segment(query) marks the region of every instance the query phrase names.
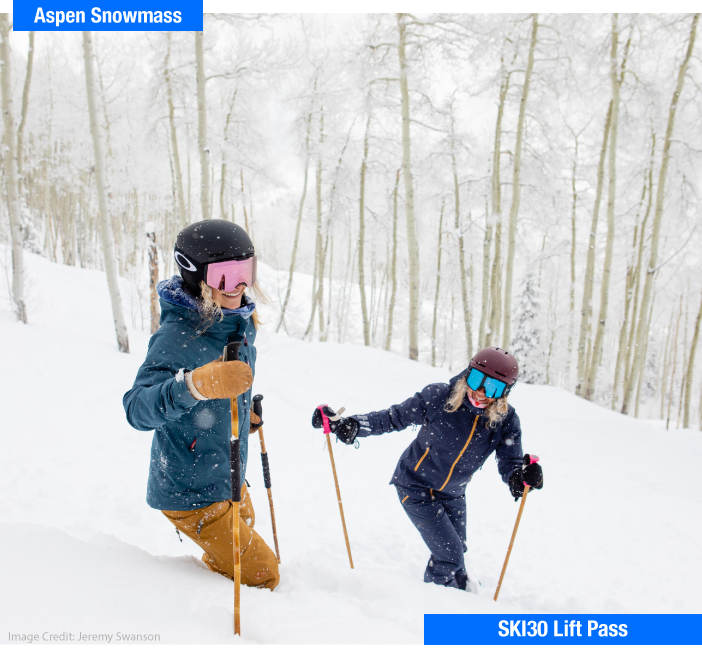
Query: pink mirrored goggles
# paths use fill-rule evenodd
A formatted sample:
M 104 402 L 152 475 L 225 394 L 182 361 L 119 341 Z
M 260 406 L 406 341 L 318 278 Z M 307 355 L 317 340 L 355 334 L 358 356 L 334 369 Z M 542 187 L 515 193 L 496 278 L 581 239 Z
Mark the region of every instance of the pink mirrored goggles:
M 227 292 L 233 292 L 239 284 L 243 284 L 247 286 L 252 286 L 256 279 L 257 263 L 257 257 L 253 256 L 244 260 L 232 260 L 208 264 L 206 267 L 206 284 L 212 288 Z

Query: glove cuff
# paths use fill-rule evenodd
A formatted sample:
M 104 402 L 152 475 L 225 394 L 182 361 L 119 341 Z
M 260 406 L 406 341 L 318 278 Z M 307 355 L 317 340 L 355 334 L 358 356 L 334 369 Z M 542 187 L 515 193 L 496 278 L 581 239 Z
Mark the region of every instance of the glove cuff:
M 519 499 L 524 493 L 523 472 L 522 468 L 518 468 L 510 475 L 509 482 L 510 491 L 515 500 Z
M 193 382 L 192 371 L 185 372 L 185 381 L 189 392 L 196 400 L 200 401 L 205 400 L 210 400 L 204 396 L 198 391 Z

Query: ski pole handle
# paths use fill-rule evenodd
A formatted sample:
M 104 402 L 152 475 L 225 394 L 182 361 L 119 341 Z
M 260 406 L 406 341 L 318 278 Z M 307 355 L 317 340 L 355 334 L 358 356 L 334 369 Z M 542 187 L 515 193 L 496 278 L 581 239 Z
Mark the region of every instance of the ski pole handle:
M 258 394 L 253 397 L 253 410 L 255 414 L 259 417 L 261 425 L 263 423 L 262 414 L 262 407 L 261 402 L 264 395 Z
M 241 469 L 240 440 L 234 434 L 234 428 L 232 428 L 232 433 L 230 441 L 230 462 L 231 488 L 232 502 L 241 502 L 241 490 L 242 486 Z M 224 350 L 223 357 L 223 361 L 236 361 L 239 357 L 239 350 L 242 344 L 240 341 L 232 341 L 227 344 Z M 236 399 L 232 397 L 231 402 L 232 406 L 236 405 Z
M 271 489 L 271 480 L 269 464 L 268 457 L 268 453 L 261 453 L 261 458 L 263 470 L 264 484 L 266 489 Z
M 235 361 L 239 359 L 239 350 L 243 342 L 237 341 L 232 341 L 227 344 L 224 351 L 223 357 L 223 361 Z
M 540 458 L 538 456 L 531 454 L 525 454 L 523 460 L 523 465 L 526 466 L 539 462 Z

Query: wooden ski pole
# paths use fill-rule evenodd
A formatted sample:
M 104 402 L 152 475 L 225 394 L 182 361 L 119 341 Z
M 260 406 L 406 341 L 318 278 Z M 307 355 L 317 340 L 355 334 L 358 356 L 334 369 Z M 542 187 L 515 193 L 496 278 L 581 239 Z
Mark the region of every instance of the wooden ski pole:
M 276 526 L 273 500 L 272 496 L 270 470 L 263 432 L 261 424 L 258 429 L 261 448 L 261 456 L 264 480 L 264 484 L 267 490 L 275 549 L 277 560 L 279 564 L 281 562 L 280 557 Z M 262 394 L 258 394 L 253 397 L 253 411 L 260 419 L 260 423 L 263 424 L 262 415 L 262 407 L 261 402 L 263 398 Z
M 240 441 L 238 435 L 238 410 L 237 397 L 230 398 L 231 406 L 230 470 L 231 476 L 231 489 L 233 508 L 233 517 L 232 521 L 233 533 L 234 586 L 234 634 L 241 636 L 240 615 L 241 556 L 239 519 L 241 495 L 241 468 Z M 223 357 L 223 361 L 233 361 L 238 360 L 238 353 L 242 342 L 234 341 L 227 344 Z
M 326 438 L 335 482 L 336 490 L 340 513 L 345 539 L 350 565 L 351 569 L 354 569 L 353 561 L 350 546 L 345 520 L 342 501 L 340 491 L 335 465 L 330 437 L 330 433 L 326 433 Z
M 331 427 L 330 429 L 329 418 L 324 412 L 324 406 L 318 406 L 322 417 L 323 429 L 326 435 L 327 445 L 334 477 L 342 525 L 351 569 L 354 569 L 349 540 L 344 516 L 343 507 L 337 475 L 335 465 L 330 437 Z M 345 408 L 341 408 L 337 414 L 337 416 L 343 412 Z
M 509 545 L 503 566 L 494 597 L 494 601 L 497 601 L 498 597 L 511 553 L 527 497 L 530 488 L 525 482 L 524 486 L 524 490 L 517 517 Z M 531 456 L 525 456 L 525 463 L 528 458 L 531 463 L 538 462 L 539 458 L 533 455 Z

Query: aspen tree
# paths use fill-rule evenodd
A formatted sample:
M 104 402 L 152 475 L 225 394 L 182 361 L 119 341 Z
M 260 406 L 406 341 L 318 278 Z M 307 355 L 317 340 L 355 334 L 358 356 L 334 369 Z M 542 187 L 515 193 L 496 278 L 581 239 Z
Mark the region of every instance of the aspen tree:
M 229 134 L 229 127 L 238 90 L 235 90 L 232 96 L 225 121 L 223 142 L 222 155 L 222 160 L 220 176 L 220 193 L 219 197 L 220 209 L 220 215 L 222 219 L 227 219 L 227 215 L 225 203 L 226 180 L 227 170 L 227 153 L 226 148 L 228 144 Z
M 668 329 L 666 333 L 666 340 L 664 350 L 663 373 L 660 381 L 661 383 L 660 419 L 663 420 L 665 411 L 665 403 L 667 387 L 667 382 L 669 363 L 669 346 L 671 337 L 673 333 L 673 327 L 675 315 L 674 309 L 671 313 Z
M 209 219 L 211 215 L 210 196 L 210 162 L 209 149 L 207 143 L 207 115 L 206 92 L 206 79 L 205 75 L 203 46 L 204 32 L 196 31 L 195 38 L 196 80 L 198 120 L 198 145 L 200 161 L 201 183 L 200 195 L 202 219 Z
M 411 168 L 410 117 L 408 79 L 408 68 L 406 54 L 406 15 L 400 13 L 396 15 L 398 27 L 398 52 L 400 72 L 401 105 L 402 123 L 402 165 L 405 193 L 405 203 L 409 265 L 409 358 L 418 361 L 419 288 L 419 247 L 417 239 L 414 203 L 414 192 Z
M 639 307 L 639 299 L 641 290 L 642 265 L 646 236 L 646 226 L 653 207 L 653 173 L 656 139 L 656 133 L 652 130 L 652 141 L 651 154 L 648 172 L 648 200 L 639 238 L 639 245 L 633 285 L 634 296 L 631 317 L 631 325 L 627 343 L 624 384 L 624 390 L 628 387 L 632 373 L 635 356 L 636 324 Z
M 679 310 L 673 342 L 672 349 L 673 354 L 672 361 L 673 359 L 672 366 L 671 383 L 669 391 L 667 412 L 666 419 L 666 430 L 669 430 L 670 417 L 672 402 L 674 391 L 675 376 L 677 361 L 678 336 L 679 332 L 680 322 L 682 315 L 682 305 L 683 295 L 680 296 Z
M 33 68 L 35 31 L 31 31 L 27 34 L 29 39 L 25 80 L 23 88 L 22 101 L 19 126 L 17 130 L 17 166 L 19 177 L 20 198 L 22 197 L 25 186 L 24 183 L 24 131 L 28 112 L 29 94 Z
M 185 203 L 183 187 L 183 180 L 180 163 L 177 138 L 177 133 L 175 121 L 175 113 L 171 81 L 170 61 L 171 45 L 171 32 L 167 32 L 167 51 L 164 66 L 164 77 L 166 85 L 166 91 L 168 110 L 172 157 L 174 171 L 175 197 L 177 201 L 178 218 L 176 226 L 180 229 L 184 228 L 187 224 L 187 216 L 185 208 Z
M 512 188 L 512 199 L 509 218 L 508 245 L 508 250 L 505 275 L 504 322 L 502 338 L 502 347 L 509 350 L 511 338 L 511 313 L 514 260 L 516 244 L 516 231 L 521 195 L 520 184 L 521 164 L 527 101 L 534 64 L 534 54 L 537 42 L 538 22 L 538 14 L 534 13 L 532 17 L 532 32 L 524 83 L 521 96 L 514 157 Z
M 97 119 L 95 80 L 93 69 L 93 53 L 91 33 L 86 31 L 83 35 L 83 45 L 89 118 L 95 162 L 95 173 L 99 211 L 100 231 L 105 269 L 111 302 L 116 335 L 119 351 L 129 353 L 129 345 L 127 329 L 124 319 L 114 251 L 114 239 L 107 204 L 107 198 L 105 180 L 105 162 L 102 147 L 100 126 Z
M 298 214 L 290 265 L 288 284 L 285 299 L 282 307 L 280 319 L 276 328 L 276 334 L 283 324 L 287 306 L 289 302 L 295 269 L 296 258 L 303 212 L 307 189 L 309 168 L 310 152 L 309 144 L 313 113 L 313 101 L 307 114 L 305 146 L 305 160 L 303 188 L 301 198 L 298 209 Z M 315 78 L 315 92 L 317 82 Z
M 464 239 L 463 232 L 460 225 L 460 193 L 457 166 L 455 152 L 455 136 L 454 125 L 453 108 L 451 105 L 451 148 L 452 168 L 454 187 L 454 226 L 458 239 L 459 273 L 463 305 L 463 314 L 464 328 L 466 339 L 466 346 L 467 360 L 470 360 L 473 354 L 472 335 L 471 307 L 467 289 L 465 259 Z
M 584 395 L 586 373 L 590 355 L 586 346 L 591 339 L 589 335 L 590 320 L 592 311 L 592 294 L 594 282 L 595 251 L 597 227 L 602 194 L 604 175 L 604 165 L 607 151 L 612 112 L 612 101 L 610 101 L 608 108 L 599 160 L 596 194 L 589 236 L 581 313 L 581 321 L 578 346 L 577 381 L 575 394 Z
M 153 335 L 159 329 L 160 323 L 160 312 L 157 289 L 158 277 L 158 256 L 155 231 L 152 223 L 148 222 L 146 229 L 148 258 L 149 262 L 150 298 L 150 330 Z
M 363 148 L 363 157 L 361 166 L 360 177 L 359 218 L 358 255 L 359 283 L 363 326 L 364 344 L 370 346 L 370 331 L 365 289 L 364 247 L 365 239 L 365 188 L 369 142 L 369 136 L 371 117 L 370 112 L 367 119 L 364 137 Z
M 438 237 L 436 287 L 434 301 L 433 315 L 432 332 L 432 342 L 431 365 L 436 367 L 436 336 L 438 312 L 438 307 L 441 277 L 442 236 L 444 207 L 445 200 L 442 199 L 439 222 Z
M 501 290 L 502 264 L 501 260 L 502 240 L 502 196 L 500 171 L 502 124 L 511 71 L 504 71 L 503 56 L 501 56 L 503 70 L 495 130 L 492 164 L 491 191 L 492 214 L 495 222 L 495 248 L 490 280 L 490 315 L 485 341 L 496 347 L 500 344 L 499 337 L 499 331 L 501 320 L 502 303 Z
M 481 312 L 478 336 L 478 348 L 487 346 L 485 332 L 490 312 L 490 297 L 489 292 L 490 262 L 491 248 L 493 228 L 490 219 L 487 198 L 485 204 L 485 218 L 486 222 L 485 235 L 483 243 L 482 295 L 481 296 Z
M 244 217 L 245 229 L 247 234 L 251 235 L 251 232 L 249 224 L 249 217 L 247 211 L 245 200 L 245 188 L 244 181 L 243 168 L 240 168 L 240 185 L 242 200 L 242 204 Z
M 393 191 L 393 219 L 392 242 L 391 273 L 391 291 L 388 310 L 388 323 L 385 350 L 390 350 L 391 346 L 393 330 L 393 321 L 396 298 L 397 286 L 396 270 L 397 262 L 397 234 L 398 212 L 398 194 L 401 169 L 397 169 L 396 174 L 395 183 Z
M 626 44 L 621 65 L 619 65 L 617 52 L 618 48 L 619 33 L 618 14 L 614 13 L 612 17 L 612 39 L 610 55 L 610 76 L 612 88 L 611 122 L 609 144 L 608 202 L 607 207 L 607 235 L 600 298 L 600 305 L 591 362 L 588 366 L 584 398 L 591 400 L 595 392 L 598 368 L 601 361 L 605 328 L 607 317 L 610 278 L 613 254 L 615 230 L 616 170 L 617 142 L 619 118 L 620 92 L 625 73 L 628 54 L 631 42 L 631 35 Z
M 696 319 L 692 341 L 689 352 L 686 373 L 686 380 L 684 402 L 683 428 L 690 428 L 690 412 L 691 394 L 693 381 L 695 358 L 700 332 L 700 327 L 702 319 L 702 300 L 701 298 L 700 307 Z M 702 407 L 700 411 L 702 414 Z
M 639 313 L 636 341 L 639 350 L 636 351 L 629 385 L 625 388 L 622 410 L 622 414 L 628 414 L 633 393 L 633 383 L 638 380 L 638 376 L 644 365 L 642 361 L 643 357 L 640 348 L 644 340 L 645 323 L 641 321 L 648 316 L 653 286 L 653 282 L 657 269 L 658 252 L 665 194 L 665 188 L 673 133 L 678 103 L 682 92 L 688 65 L 693 53 L 699 16 L 699 12 L 693 16 L 686 53 L 680 66 L 675 90 L 672 97 L 669 112 L 658 183 L 651 241 L 651 251 L 644 286 L 643 296 Z
M 621 373 L 625 365 L 626 357 L 626 344 L 627 332 L 631 307 L 633 302 L 633 288 L 636 280 L 635 263 L 639 233 L 642 228 L 639 223 L 640 209 L 637 213 L 632 243 L 631 259 L 627 267 L 624 302 L 624 316 L 622 321 L 619 335 L 618 348 L 616 356 L 615 373 L 614 381 L 611 400 L 611 409 L 616 409 L 618 390 L 621 379 Z M 645 180 L 640 205 L 645 198 L 647 185 Z
M 320 306 L 320 313 L 322 313 L 321 307 L 323 299 L 324 251 L 323 247 L 322 222 L 322 148 L 324 140 L 324 109 L 320 108 L 320 127 L 319 148 L 317 156 L 317 162 L 315 182 L 316 186 L 316 228 L 315 251 L 315 260 L 312 291 L 312 302 L 310 319 L 304 335 L 305 339 L 313 330 L 314 319 L 318 303 Z M 322 316 L 322 328 L 323 326 L 323 314 Z
M 685 360 L 685 355 L 689 353 L 687 342 L 688 326 L 688 317 L 689 295 L 688 293 L 685 304 L 684 321 L 684 332 L 682 344 L 681 369 L 681 381 L 677 415 L 676 428 L 680 427 L 683 406 L 684 394 L 688 373 L 687 372 Z
M 648 315 L 644 339 L 642 358 L 645 365 L 645 363 L 648 347 L 650 332 L 651 321 L 653 316 L 653 308 L 654 310 L 656 296 L 654 291 L 651 306 L 651 311 Z M 639 408 L 641 393 L 644 387 L 645 368 L 642 368 L 639 373 L 635 403 L 635 417 L 639 419 Z
M 579 136 L 586 129 L 584 128 L 576 134 L 566 121 L 566 125 L 573 136 L 575 146 L 572 166 L 571 183 L 571 194 L 572 198 L 571 207 L 571 244 L 570 257 L 569 322 L 568 340 L 566 358 L 566 382 L 570 381 L 570 372 L 572 360 L 572 348 L 574 331 L 575 311 L 575 305 L 576 257 L 577 245 L 576 236 L 578 195 L 576 186 L 579 145 Z
M 10 26 L 8 13 L 1 13 L 0 18 L 0 89 L 2 97 L 2 108 L 4 123 L 4 173 L 12 243 L 12 301 L 17 319 L 27 324 L 27 313 L 24 294 L 24 267 L 17 166 L 17 154 L 16 135 L 12 110 L 11 57 L 9 40 Z

